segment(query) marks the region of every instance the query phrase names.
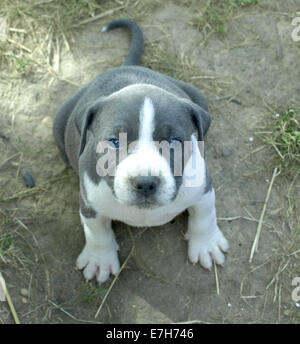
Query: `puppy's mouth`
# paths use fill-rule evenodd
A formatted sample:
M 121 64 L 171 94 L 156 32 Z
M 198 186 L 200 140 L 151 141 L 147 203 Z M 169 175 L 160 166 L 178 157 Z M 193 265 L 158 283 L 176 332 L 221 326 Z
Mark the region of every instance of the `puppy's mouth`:
M 116 200 L 120 203 L 126 205 L 136 207 L 140 209 L 152 209 L 157 208 L 163 205 L 165 205 L 158 202 L 155 200 L 149 199 L 145 197 L 134 200 L 125 200 L 115 196 Z

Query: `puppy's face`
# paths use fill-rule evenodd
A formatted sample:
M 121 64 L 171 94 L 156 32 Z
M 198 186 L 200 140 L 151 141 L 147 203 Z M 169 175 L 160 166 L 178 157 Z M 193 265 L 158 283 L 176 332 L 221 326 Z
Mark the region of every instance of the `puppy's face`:
M 136 85 L 129 87 L 110 96 L 99 102 L 99 106 L 95 106 L 94 113 L 88 121 L 86 128 L 90 128 L 96 143 L 97 164 L 96 168 L 98 175 L 104 178 L 118 201 L 124 204 L 144 208 L 152 208 L 168 204 L 175 199 L 183 179 L 184 169 L 193 152 L 191 143 L 192 139 L 201 141 L 209 125 L 209 115 L 196 112 L 205 111 L 188 101 L 183 101 L 171 94 L 156 87 Z

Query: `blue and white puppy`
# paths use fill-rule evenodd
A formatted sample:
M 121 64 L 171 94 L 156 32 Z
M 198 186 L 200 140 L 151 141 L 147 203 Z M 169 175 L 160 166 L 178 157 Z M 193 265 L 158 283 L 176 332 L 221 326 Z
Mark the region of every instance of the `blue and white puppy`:
M 204 96 L 193 86 L 170 77 L 139 66 L 143 49 L 143 33 L 137 24 L 127 19 L 121 19 L 112 22 L 102 30 L 103 32 L 119 27 L 128 27 L 132 35 L 131 47 L 123 66 L 105 72 L 81 89 L 61 107 L 54 120 L 54 134 L 62 159 L 78 173 L 80 180 L 80 215 L 85 234 L 86 244 L 77 261 L 77 267 L 82 270 L 86 279 L 96 278 L 99 283 L 106 281 L 110 274 L 115 274 L 119 272 L 118 246 L 111 225 L 113 219 L 138 227 L 164 225 L 186 209 L 189 213 L 188 229 L 185 236 L 188 241 L 188 257 L 192 263 L 200 262 L 204 267 L 210 269 L 214 260 L 219 264 L 224 264 L 224 255 L 229 245 L 217 225 L 215 206 L 215 195 L 204 159 L 197 143 L 204 141 L 204 137 L 210 125 L 210 117 Z M 155 143 L 168 142 L 171 154 L 168 160 Z M 202 182 L 190 184 L 190 172 L 197 161 L 196 173 Z M 116 155 L 109 167 L 99 164 L 108 153 Z M 179 146 L 181 154 L 180 161 L 176 161 L 174 152 Z M 184 142 L 192 143 L 189 150 L 183 150 Z M 121 144 L 120 135 L 126 134 L 126 143 Z M 176 164 L 180 164 L 182 173 L 175 173 Z M 98 147 L 104 142 L 108 143 L 106 151 Z M 135 142 L 134 148 L 128 152 L 128 147 Z M 156 174 L 148 173 L 155 168 Z

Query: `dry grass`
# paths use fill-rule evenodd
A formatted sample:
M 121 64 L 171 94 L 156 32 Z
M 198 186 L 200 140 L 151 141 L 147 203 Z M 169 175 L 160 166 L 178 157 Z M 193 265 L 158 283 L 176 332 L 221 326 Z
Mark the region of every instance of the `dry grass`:
M 298 173 L 293 176 L 278 176 L 274 184 L 280 185 L 282 206 L 280 209 L 280 219 L 273 228 L 274 233 L 278 234 L 280 246 L 272 251 L 275 252 L 264 260 L 262 264 L 257 265 L 252 264 L 248 273 L 242 279 L 240 287 L 240 298 L 249 306 L 251 306 L 251 299 L 254 303 L 257 298 L 261 300 L 260 305 L 263 305 L 260 315 L 255 322 L 256 323 L 263 321 L 266 306 L 271 303 L 276 305 L 277 311 L 277 322 L 280 323 L 284 317 L 288 317 L 290 323 L 298 324 L 300 320 L 299 313 L 299 309 L 291 294 L 292 290 L 291 283 L 294 278 L 300 275 L 300 210 L 299 206 L 300 202 L 298 189 L 299 187 L 299 176 L 300 172 L 298 168 Z M 266 269 L 271 272 L 270 282 L 266 285 L 264 293 L 257 295 L 248 294 L 246 285 L 259 276 L 260 269 Z M 271 180 L 264 206 L 264 209 L 272 188 Z M 274 181 L 276 174 L 275 168 L 272 180 Z M 263 211 L 260 215 L 265 215 Z
M 100 11 L 104 11 L 104 5 L 105 1 L 80 1 L 76 0 L 62 1 L 30 1 L 26 2 L 18 0 L 2 0 L 0 15 L 6 19 L 7 28 L 6 32 L 7 40 L 0 45 L 0 52 L 1 72 L 12 73 L 15 77 L 27 75 L 32 71 L 43 70 L 54 67 L 60 49 L 64 46 L 69 47 L 69 39 L 72 39 L 72 27 L 81 20 L 95 15 Z
M 273 148 L 272 165 L 280 168 L 282 174 L 286 176 L 292 176 L 300 172 L 300 109 L 288 109 L 290 110 L 275 114 L 269 120 L 265 128 L 261 131 L 257 132 L 258 137 L 265 143 L 269 145 Z
M 300 164 L 300 113 L 299 109 L 289 109 L 272 115 L 266 123 L 264 128 L 256 133 L 257 138 L 265 144 L 261 147 L 268 148 L 268 154 L 266 154 L 264 170 L 270 170 L 271 169 L 280 171 L 280 175 L 277 179 L 276 183 L 279 187 L 282 193 L 281 197 L 282 201 L 281 217 L 281 221 L 276 224 L 276 232 L 280 238 L 281 246 L 261 266 L 253 267 L 245 279 L 252 278 L 257 270 L 268 264 L 273 274 L 273 277 L 266 287 L 265 294 L 261 296 L 264 300 L 265 305 L 269 301 L 277 304 L 277 313 L 278 323 L 285 316 L 289 317 L 290 323 L 299 323 L 299 311 L 291 297 L 291 282 L 295 277 L 300 275 L 299 263 L 300 257 L 300 231 L 299 186 Z M 241 296 L 244 283 L 244 280 L 241 285 Z
M 62 49 L 71 49 L 72 43 L 78 29 L 84 25 L 101 18 L 106 17 L 110 20 L 115 15 L 119 16 L 120 11 L 122 10 L 122 15 L 136 20 L 141 16 L 145 15 L 147 11 L 155 5 L 157 1 L 137 1 L 133 2 L 122 0 L 116 1 L 94 0 L 46 0 L 42 1 L 30 0 L 25 2 L 18 0 L 3 0 L 1 3 L 0 16 L 6 20 L 6 41 L 0 43 L 0 73 L 6 77 L 20 77 L 28 75 L 32 72 L 49 73 L 53 75 L 59 72 L 60 56 Z
M 237 8 L 246 7 L 252 6 L 257 4 L 257 0 L 227 0 L 223 1 L 215 0 L 205 0 L 204 6 L 195 6 L 196 12 L 192 21 L 193 25 L 199 30 L 208 35 L 212 32 L 216 32 L 221 35 L 226 35 L 228 29 L 228 25 Z M 201 8 L 200 10 L 197 8 Z
M 280 174 L 278 173 L 277 172 L 277 168 L 275 168 L 273 172 L 273 175 L 270 183 L 265 201 L 263 207 L 259 221 L 256 234 L 252 247 L 249 259 L 249 263 L 252 263 L 253 258 L 255 251 L 257 253 L 259 240 L 262 228 L 264 216 L 267 206 L 272 188 L 275 178 Z

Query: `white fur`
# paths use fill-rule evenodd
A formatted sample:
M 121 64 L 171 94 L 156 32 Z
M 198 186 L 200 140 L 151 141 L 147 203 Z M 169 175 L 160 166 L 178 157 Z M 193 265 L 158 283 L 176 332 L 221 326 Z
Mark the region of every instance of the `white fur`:
M 185 101 L 184 99 L 180 98 L 172 93 L 169 92 L 157 86 L 148 84 L 138 83 L 140 84 L 133 84 L 126 86 L 120 90 L 116 91 L 107 97 L 113 98 L 117 98 L 121 96 L 123 96 L 130 97 L 130 96 L 142 91 L 146 94 L 149 94 L 151 90 L 166 94 L 166 95 L 174 97 L 174 101 L 178 100 L 179 101 Z M 135 77 L 133 77 L 131 81 L 134 82 L 136 81 Z
M 98 282 L 100 283 L 106 281 L 110 273 L 117 274 L 120 267 L 117 253 L 118 245 L 115 239 L 114 233 L 111 227 L 111 220 L 103 216 L 98 216 L 96 219 L 92 218 L 85 218 L 80 212 L 81 221 L 83 225 L 86 239 L 86 244 L 83 250 L 77 260 L 77 267 L 80 269 L 84 269 L 84 277 L 88 280 L 96 276 Z
M 229 248 L 227 241 L 218 227 L 216 218 L 215 201 L 215 194 L 213 189 L 204 195 L 201 200 L 191 207 L 189 209 L 189 217 L 188 230 L 186 234 L 186 238 L 188 241 L 188 255 L 191 262 L 194 263 L 200 262 L 202 266 L 208 269 L 211 269 L 213 260 L 215 260 L 217 264 L 223 265 L 224 261 L 224 256 L 222 251 L 226 252 Z
M 150 145 L 153 139 L 153 133 L 155 126 L 155 118 L 154 120 L 155 112 L 154 107 L 152 102 L 150 98 L 146 97 L 144 101 L 143 105 L 140 111 L 140 115 L 139 120 L 140 124 L 139 133 L 139 147 L 141 147 L 144 145 Z

